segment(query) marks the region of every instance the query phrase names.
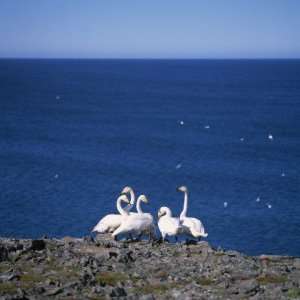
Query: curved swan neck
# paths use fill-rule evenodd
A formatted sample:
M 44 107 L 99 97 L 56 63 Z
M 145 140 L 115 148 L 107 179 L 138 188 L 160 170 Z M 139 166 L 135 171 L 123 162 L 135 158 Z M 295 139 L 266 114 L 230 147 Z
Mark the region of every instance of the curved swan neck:
M 141 208 L 141 197 L 138 197 L 136 204 L 136 209 L 138 213 L 143 213 L 142 209 Z
M 172 213 L 170 209 L 168 208 L 164 211 L 166 211 L 166 216 L 168 217 L 172 217 Z
M 188 202 L 188 193 L 186 190 L 184 193 L 184 202 L 183 209 L 180 215 L 180 219 L 185 218 L 187 214 Z
M 122 215 L 128 215 L 128 212 L 124 209 L 122 208 L 121 203 L 123 201 L 124 201 L 126 196 L 122 195 L 117 199 L 117 208 L 118 212 Z
M 129 192 L 130 194 L 130 204 L 132 204 L 133 205 L 135 201 L 135 195 L 133 189 L 130 188 Z

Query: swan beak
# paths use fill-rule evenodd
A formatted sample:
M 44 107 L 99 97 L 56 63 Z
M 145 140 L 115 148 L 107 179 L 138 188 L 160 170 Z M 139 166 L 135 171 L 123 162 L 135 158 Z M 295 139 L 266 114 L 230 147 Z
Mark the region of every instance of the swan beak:
M 166 214 L 164 212 L 160 212 L 159 210 L 158 215 L 158 219 L 159 219 L 164 215 Z

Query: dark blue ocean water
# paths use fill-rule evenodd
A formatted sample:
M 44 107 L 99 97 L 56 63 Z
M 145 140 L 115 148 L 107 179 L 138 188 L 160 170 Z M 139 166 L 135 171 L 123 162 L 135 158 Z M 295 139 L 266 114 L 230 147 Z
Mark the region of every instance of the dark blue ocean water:
M 213 245 L 240 250 L 250 254 L 269 253 L 300 255 L 300 60 L 55 60 L 0 60 L 0 236 L 27 237 L 38 237 L 45 234 L 52 237 L 86 235 L 102 215 L 115 211 L 115 199 L 124 185 L 131 185 L 138 193 L 146 193 L 151 203 L 144 209 L 155 214 L 160 206 L 167 204 L 177 216 L 182 208 L 183 195 L 175 191 L 178 185 L 186 184 L 190 191 L 189 215 L 200 217 L 209 233 L 208 239 Z M 269 134 L 273 134 L 273 140 L 268 139 Z

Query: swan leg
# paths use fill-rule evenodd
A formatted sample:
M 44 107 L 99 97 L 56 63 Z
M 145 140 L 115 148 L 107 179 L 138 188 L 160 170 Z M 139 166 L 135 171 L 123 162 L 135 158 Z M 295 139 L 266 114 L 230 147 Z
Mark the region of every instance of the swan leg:
M 153 227 L 151 227 L 149 231 L 149 242 L 154 240 L 155 235 L 154 232 Z
M 142 236 L 143 236 L 143 232 L 140 232 L 138 235 L 136 240 L 139 241 L 140 241 Z

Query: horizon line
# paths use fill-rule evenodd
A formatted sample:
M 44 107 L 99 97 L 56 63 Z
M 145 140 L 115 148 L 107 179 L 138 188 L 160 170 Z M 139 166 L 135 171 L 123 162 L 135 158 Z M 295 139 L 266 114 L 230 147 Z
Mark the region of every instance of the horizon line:
M 1 57 L 0 55 L 0 60 L 56 60 L 300 60 L 300 57 L 289 57 L 291 58 L 283 57 L 223 57 L 225 58 L 217 57 L 213 58 L 205 57 L 149 57 L 141 57 L 137 58 L 131 57 Z

